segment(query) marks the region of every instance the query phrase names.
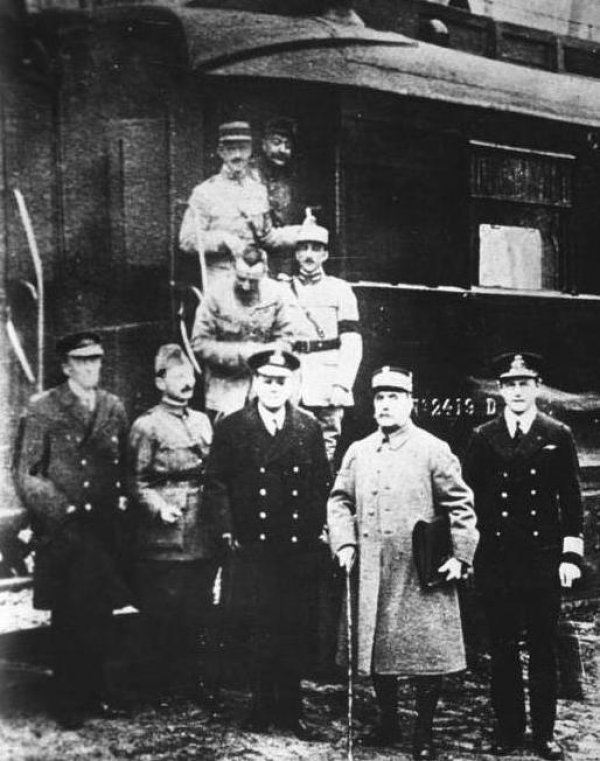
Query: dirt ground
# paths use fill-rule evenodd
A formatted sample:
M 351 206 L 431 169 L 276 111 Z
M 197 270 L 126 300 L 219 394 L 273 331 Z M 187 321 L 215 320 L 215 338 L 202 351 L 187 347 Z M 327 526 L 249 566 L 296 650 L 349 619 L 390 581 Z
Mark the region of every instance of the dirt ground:
M 51 717 L 49 673 L 13 664 L 7 668 L 0 693 L 0 760 L 5 761 L 113 761 L 127 759 L 142 761 L 175 761 L 237 759 L 276 761 L 335 761 L 347 758 L 345 742 L 346 697 L 344 685 L 304 682 L 305 707 L 308 720 L 323 735 L 323 742 L 305 743 L 288 734 L 274 733 L 261 735 L 243 731 L 242 726 L 248 707 L 248 694 L 241 690 L 225 690 L 223 710 L 212 714 L 187 701 L 173 699 L 155 706 L 140 701 L 130 719 L 106 720 L 90 719 L 80 731 L 60 731 Z M 447 680 L 444 698 L 436 719 L 435 729 L 441 761 L 495 758 L 484 753 L 491 737 L 491 716 L 486 692 L 487 665 L 483 660 L 475 670 Z M 557 734 L 571 761 L 600 761 L 600 694 L 588 694 L 585 701 L 560 701 Z M 412 693 L 408 684 L 400 683 L 400 714 L 406 737 L 396 749 L 381 751 L 355 748 L 355 761 L 405 760 L 410 758 L 410 738 L 413 719 Z M 369 680 L 358 680 L 355 702 L 355 732 L 359 735 L 377 716 Z M 524 751 L 513 757 L 521 760 L 536 758 L 532 753 Z

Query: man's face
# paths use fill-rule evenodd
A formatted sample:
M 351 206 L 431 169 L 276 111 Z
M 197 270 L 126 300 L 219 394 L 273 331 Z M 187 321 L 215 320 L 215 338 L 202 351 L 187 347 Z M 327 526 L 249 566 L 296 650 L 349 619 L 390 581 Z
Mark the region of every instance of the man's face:
M 374 396 L 374 416 L 378 426 L 385 428 L 395 426 L 401 427 L 406 424 L 410 417 L 413 405 L 412 397 L 408 392 L 391 390 L 382 390 L 376 392 Z
M 528 411 L 535 405 L 538 392 L 538 380 L 533 378 L 504 379 L 500 384 L 500 392 L 508 409 L 517 415 L 521 415 Z
M 318 242 L 304 241 L 297 244 L 295 254 L 301 274 L 309 276 L 320 270 L 323 264 L 328 259 L 328 251 L 325 244 Z
M 289 163 L 292 156 L 292 142 L 289 137 L 279 134 L 270 134 L 265 137 L 262 144 L 263 152 L 267 160 L 279 168 L 283 168 Z
M 252 143 L 248 140 L 228 140 L 220 142 L 218 149 L 218 154 L 226 167 L 232 176 L 238 177 L 244 174 L 247 170 L 252 152 Z
M 266 272 L 266 266 L 264 262 L 258 262 L 253 265 L 249 265 L 241 258 L 236 261 L 235 268 L 235 277 L 234 286 L 237 296 L 243 301 L 251 301 L 259 292 L 260 283 Z
M 290 397 L 292 392 L 291 373 L 271 375 L 269 374 L 264 374 L 259 371 L 255 377 L 255 381 L 254 385 L 259 402 L 268 410 L 275 412 L 283 407 Z
M 84 357 L 73 357 L 69 356 L 62 364 L 64 374 L 83 389 L 90 390 L 97 388 L 99 381 L 102 362 L 102 357 L 98 356 Z
M 174 364 L 169 366 L 163 376 L 156 377 L 156 383 L 157 387 L 161 392 L 164 399 L 171 400 L 181 403 L 185 403 L 189 401 L 193 394 L 195 383 L 195 377 L 192 367 L 187 363 L 182 364 Z

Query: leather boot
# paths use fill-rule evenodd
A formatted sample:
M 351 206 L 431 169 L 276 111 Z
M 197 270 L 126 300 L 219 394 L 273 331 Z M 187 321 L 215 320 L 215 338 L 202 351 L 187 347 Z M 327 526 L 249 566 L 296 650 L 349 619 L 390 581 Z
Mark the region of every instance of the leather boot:
M 377 699 L 381 714 L 380 723 L 359 740 L 359 744 L 368 747 L 386 747 L 391 746 L 399 742 L 401 738 L 401 731 L 398 724 L 397 711 L 397 678 L 393 676 L 373 674 L 372 678 Z
M 436 758 L 437 754 L 433 741 L 433 718 L 441 690 L 441 677 L 421 677 L 416 680 L 416 699 L 417 717 L 413 742 L 413 760 L 418 761 L 429 761 Z

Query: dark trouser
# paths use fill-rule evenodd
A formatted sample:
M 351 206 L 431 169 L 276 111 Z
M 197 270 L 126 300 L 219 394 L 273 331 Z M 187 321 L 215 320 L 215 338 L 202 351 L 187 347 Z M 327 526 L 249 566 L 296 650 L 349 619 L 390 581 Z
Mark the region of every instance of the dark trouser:
M 52 609 L 51 622 L 51 633 L 54 651 L 54 679 L 56 691 L 55 700 L 55 707 L 58 712 L 83 709 L 92 701 L 102 699 L 106 693 L 106 683 L 104 669 L 110 641 L 112 622 L 112 608 L 108 603 L 100 602 L 96 605 L 88 604 L 75 605 L 66 602 Z
M 415 728 L 415 733 L 426 737 L 431 736 L 434 713 L 440 696 L 442 684 L 442 677 L 438 675 L 433 676 L 418 676 L 411 678 L 415 688 L 417 717 Z M 396 675 L 382 675 L 373 673 L 372 678 L 377 699 L 381 712 L 381 722 L 383 727 L 391 729 L 397 727 L 398 688 Z
M 140 645 L 139 652 L 140 682 L 145 688 L 158 693 L 180 690 L 191 693 L 201 687 L 200 673 L 204 670 L 204 682 L 212 682 L 211 675 L 206 672 L 215 661 L 211 615 L 213 587 L 218 566 L 214 560 L 184 561 L 149 561 L 138 562 L 136 569 L 136 588 L 140 613 Z M 206 668 L 201 667 L 204 659 Z
M 524 631 L 529 657 L 529 694 L 532 731 L 537 740 L 552 740 L 556 713 L 557 691 L 557 669 L 556 654 L 557 624 L 560 607 L 560 590 L 513 590 L 506 593 L 489 593 L 484 596 L 484 605 L 490 633 L 492 662 L 491 696 L 500 735 L 504 739 L 512 740 L 523 735 L 526 725 L 525 702 L 523 677 L 519 656 L 521 636 Z

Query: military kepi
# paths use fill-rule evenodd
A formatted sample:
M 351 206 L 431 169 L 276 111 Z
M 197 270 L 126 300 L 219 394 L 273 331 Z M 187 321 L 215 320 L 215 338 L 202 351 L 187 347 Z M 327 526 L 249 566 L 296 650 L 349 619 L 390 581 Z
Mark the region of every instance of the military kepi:
M 233 121 L 220 124 L 218 130 L 219 142 L 238 141 L 252 141 L 252 136 L 250 124 L 246 121 Z
M 296 356 L 286 351 L 280 350 L 268 350 L 255 353 L 249 357 L 247 361 L 250 368 L 254 373 L 259 373 L 263 375 L 280 376 L 287 376 L 299 368 L 300 362 Z
M 404 368 L 386 365 L 378 369 L 372 374 L 371 387 L 373 392 L 384 390 L 401 391 L 412 393 L 413 389 L 413 379 L 412 372 Z
M 57 341 L 56 350 L 60 356 L 65 358 L 70 357 L 79 358 L 102 357 L 104 354 L 99 334 L 91 331 L 83 331 L 64 336 Z
M 169 343 L 161 346 L 158 350 L 155 359 L 155 374 L 160 375 L 165 373 L 169 367 L 175 365 L 190 364 L 189 360 L 180 345 L 175 343 Z
M 540 355 L 526 352 L 515 353 L 512 352 L 499 355 L 492 360 L 495 370 L 497 378 L 501 381 L 519 379 L 535 379 L 539 378 L 542 359 Z

